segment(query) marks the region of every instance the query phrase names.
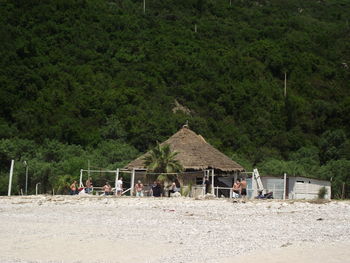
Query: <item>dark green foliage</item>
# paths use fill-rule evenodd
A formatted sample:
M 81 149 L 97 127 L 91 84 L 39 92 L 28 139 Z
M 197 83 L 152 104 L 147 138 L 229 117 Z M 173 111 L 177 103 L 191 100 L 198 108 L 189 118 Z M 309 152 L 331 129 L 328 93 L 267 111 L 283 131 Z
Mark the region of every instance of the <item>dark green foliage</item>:
M 327 193 L 327 191 L 326 187 L 321 187 L 318 192 L 318 198 L 320 199 L 324 199 Z
M 168 144 L 161 146 L 158 142 L 156 146 L 150 151 L 148 155 L 144 157 L 144 163 L 149 171 L 157 173 L 171 173 L 180 172 L 184 169 L 183 168 L 179 161 L 175 158 L 178 153 L 176 152 L 172 152 L 169 145 Z
M 287 173 L 320 177 L 321 170 L 333 162 L 350 160 L 350 95 L 349 91 L 350 75 L 350 2 L 345 0 L 318 1 L 282 0 L 237 1 L 215 0 L 147 1 L 146 14 L 142 9 L 142 0 L 62 0 L 46 1 L 2 0 L 0 4 L 0 139 L 1 194 L 3 193 L 10 160 L 30 160 L 34 183 L 40 181 L 47 192 L 61 176 L 77 176 L 81 167 L 86 167 L 87 159 L 101 167 L 115 167 L 133 158 L 138 151 L 143 152 L 173 134 L 188 120 L 191 128 L 227 154 L 239 158 L 246 167 L 263 167 L 266 173 Z M 173 113 L 175 99 L 192 111 L 189 115 L 181 112 Z M 283 96 L 284 72 L 288 72 L 287 97 Z M 19 173 L 16 183 L 22 185 L 23 177 Z

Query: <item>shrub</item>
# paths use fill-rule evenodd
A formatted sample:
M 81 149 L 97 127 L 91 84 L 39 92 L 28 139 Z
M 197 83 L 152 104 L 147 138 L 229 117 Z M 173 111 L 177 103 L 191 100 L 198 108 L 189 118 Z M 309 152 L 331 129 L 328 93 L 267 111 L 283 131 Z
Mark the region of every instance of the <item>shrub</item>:
M 325 186 L 324 186 L 320 188 L 318 192 L 318 198 L 321 199 L 325 199 L 326 193 L 327 195 L 327 190 Z

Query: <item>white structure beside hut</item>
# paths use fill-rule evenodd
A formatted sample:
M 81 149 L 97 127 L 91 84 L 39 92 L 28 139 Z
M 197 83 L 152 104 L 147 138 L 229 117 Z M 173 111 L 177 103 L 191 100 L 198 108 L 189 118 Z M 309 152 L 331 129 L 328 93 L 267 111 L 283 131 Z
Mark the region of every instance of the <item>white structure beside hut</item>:
M 273 176 L 261 176 L 261 179 L 265 192 L 273 192 L 274 199 L 303 199 L 307 200 L 319 198 L 318 197 L 319 190 L 323 187 L 325 187 L 327 192 L 324 199 L 331 199 L 331 182 L 323 180 L 304 177 L 296 176 L 289 176 L 287 175 L 285 179 L 284 176 L 279 177 Z

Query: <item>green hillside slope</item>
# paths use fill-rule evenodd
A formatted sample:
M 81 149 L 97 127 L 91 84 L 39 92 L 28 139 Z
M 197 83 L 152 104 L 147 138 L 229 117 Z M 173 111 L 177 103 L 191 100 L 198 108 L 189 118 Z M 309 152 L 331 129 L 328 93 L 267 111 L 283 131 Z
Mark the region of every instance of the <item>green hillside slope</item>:
M 250 1 L 236 0 L 146 0 L 146 12 L 143 13 L 143 0 L 102 0 L 10 1 L 0 0 L 0 19 L 0 167 L 0 193 L 5 193 L 10 158 L 30 163 L 31 187 L 37 182 L 41 182 L 46 192 L 77 176 L 80 168 L 86 167 L 88 159 L 97 167 L 114 167 L 121 165 L 173 134 L 188 120 L 191 129 L 207 138 L 209 142 L 248 168 L 256 166 L 266 173 L 273 174 L 287 173 L 334 179 L 335 195 L 340 195 L 342 183 L 350 184 L 350 47 L 350 2 L 345 0 L 313 1 L 291 0 Z M 23 188 L 24 167 L 18 161 L 15 183 L 18 189 Z M 287 73 L 287 97 L 284 96 L 284 78 Z

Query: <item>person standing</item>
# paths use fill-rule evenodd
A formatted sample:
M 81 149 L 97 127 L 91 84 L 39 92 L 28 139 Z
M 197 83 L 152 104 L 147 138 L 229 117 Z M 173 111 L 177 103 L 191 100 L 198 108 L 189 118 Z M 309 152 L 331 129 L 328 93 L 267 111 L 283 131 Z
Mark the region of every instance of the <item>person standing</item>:
M 247 193 L 247 183 L 244 177 L 241 182 L 241 195 L 244 201 L 246 199 Z
M 139 179 L 137 184 L 135 184 L 136 197 L 143 197 L 143 189 L 144 187 L 140 180 Z
M 210 182 L 208 176 L 205 176 L 204 180 L 205 190 L 205 194 L 209 193 L 211 183 Z
M 121 196 L 123 191 L 123 179 L 124 178 L 120 177 L 117 182 L 116 185 L 116 194 L 117 196 Z

